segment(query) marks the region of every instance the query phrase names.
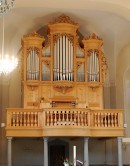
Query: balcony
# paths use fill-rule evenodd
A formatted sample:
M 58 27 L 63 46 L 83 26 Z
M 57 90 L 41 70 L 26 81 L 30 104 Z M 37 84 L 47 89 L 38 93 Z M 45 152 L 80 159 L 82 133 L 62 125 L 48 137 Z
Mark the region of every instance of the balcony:
M 62 109 L 58 108 L 38 109 L 40 110 L 34 109 L 26 109 L 8 108 L 7 111 L 6 132 L 6 136 L 17 137 L 40 137 L 49 136 L 47 137 L 56 136 L 77 136 L 81 137 L 85 136 L 94 137 L 111 137 L 124 136 L 123 119 L 123 111 L 121 110 L 107 110 L 109 109 L 101 110 L 96 110 L 84 109 L 72 108 L 66 109 L 68 108 Z

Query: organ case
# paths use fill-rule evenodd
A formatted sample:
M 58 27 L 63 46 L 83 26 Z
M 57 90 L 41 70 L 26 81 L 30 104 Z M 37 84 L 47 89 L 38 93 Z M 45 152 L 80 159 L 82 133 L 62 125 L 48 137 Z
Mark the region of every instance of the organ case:
M 39 34 L 35 32 L 28 34 L 30 35 L 23 36 L 22 40 L 23 52 L 23 75 L 22 79 L 23 83 L 24 98 L 24 102 L 23 104 L 24 108 L 40 108 L 63 107 L 61 108 L 68 107 L 102 109 L 103 107 L 103 86 L 105 79 L 107 68 L 107 64 L 106 59 L 102 50 L 103 40 L 101 39 L 93 33 L 89 37 L 79 40 L 79 35 L 78 31 L 79 25 L 70 19 L 70 17 L 62 15 L 53 22 L 48 24 L 48 28 L 47 41 Z

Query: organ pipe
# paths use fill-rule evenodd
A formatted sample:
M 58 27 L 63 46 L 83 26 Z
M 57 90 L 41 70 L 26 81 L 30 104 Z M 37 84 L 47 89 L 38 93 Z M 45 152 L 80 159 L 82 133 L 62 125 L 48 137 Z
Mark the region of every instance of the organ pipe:
M 74 76 L 73 71 L 73 45 L 72 43 L 66 35 L 63 35 L 55 42 L 54 47 L 54 70 L 53 68 L 54 76 L 54 81 L 59 80 L 64 80 L 73 81 L 73 74 Z
M 97 56 L 97 52 L 95 50 L 91 50 L 89 53 L 88 62 L 88 81 L 99 81 L 99 61 Z
M 29 49 L 29 50 L 27 58 L 27 80 L 39 80 L 39 57 L 36 50 L 34 49 L 36 48 L 33 48 Z

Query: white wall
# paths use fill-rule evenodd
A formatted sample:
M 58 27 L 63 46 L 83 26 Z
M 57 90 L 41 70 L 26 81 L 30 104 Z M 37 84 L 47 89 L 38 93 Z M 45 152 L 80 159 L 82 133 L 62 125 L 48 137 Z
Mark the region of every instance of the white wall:
M 125 137 L 130 137 L 130 43 L 124 47 L 120 53 L 117 60 L 117 65 L 116 77 L 117 79 L 116 84 L 117 90 L 116 88 L 117 96 L 116 94 L 117 101 L 116 99 L 117 104 L 117 108 L 123 108 L 124 110 L 124 123 L 127 123 L 127 129 L 126 127 Z M 123 163 L 129 165 L 130 165 L 130 158 L 129 156 L 130 152 L 130 146 L 125 144 L 123 144 Z

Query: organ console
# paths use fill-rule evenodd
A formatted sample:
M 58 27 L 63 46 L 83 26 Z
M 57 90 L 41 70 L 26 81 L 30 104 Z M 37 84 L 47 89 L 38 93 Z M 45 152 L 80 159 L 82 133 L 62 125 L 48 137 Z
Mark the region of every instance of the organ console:
M 33 32 L 27 35 L 23 36 L 22 40 L 23 54 L 22 68 L 23 74 L 22 80 L 23 82 L 23 104 L 24 108 L 34 108 L 69 107 L 84 108 L 103 109 L 103 85 L 105 81 L 105 77 L 107 72 L 107 68 L 108 68 L 106 59 L 102 50 L 103 40 L 93 33 L 88 37 L 86 38 L 78 35 L 78 31 L 79 25 L 73 21 L 67 15 L 62 15 L 55 20 L 55 21 L 48 24 L 48 35 L 44 37 L 37 33 Z

